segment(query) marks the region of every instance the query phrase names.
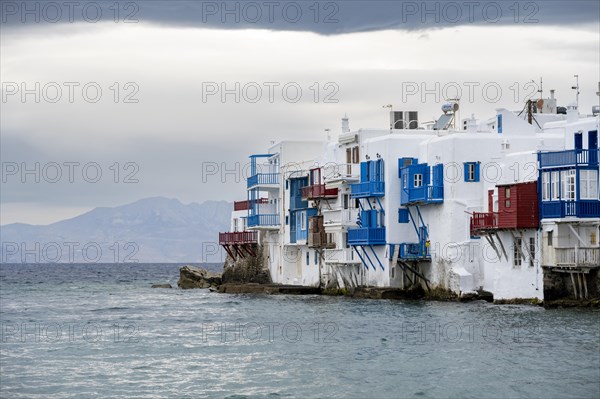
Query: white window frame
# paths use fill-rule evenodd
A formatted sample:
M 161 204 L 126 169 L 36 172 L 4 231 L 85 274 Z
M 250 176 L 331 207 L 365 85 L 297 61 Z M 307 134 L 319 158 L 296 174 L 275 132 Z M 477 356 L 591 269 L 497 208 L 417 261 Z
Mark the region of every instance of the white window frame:
M 423 185 L 423 175 L 421 174 L 415 174 L 413 179 L 414 187 L 417 188 L 422 187 Z
M 475 181 L 475 163 L 471 162 L 469 162 L 468 164 L 467 162 L 468 168 L 468 181 L 473 182 Z
M 560 186 L 560 175 L 558 171 L 555 171 L 551 172 L 551 198 L 554 202 L 554 200 L 559 200 L 560 198 L 560 194 L 559 190 Z
M 535 259 L 536 253 L 536 248 L 535 237 L 530 237 L 529 240 L 529 253 L 530 251 L 529 258 L 529 266 L 532 267 L 534 266 Z
M 522 240 L 520 237 L 516 237 L 513 242 L 513 265 L 516 267 L 520 267 L 522 264 L 522 255 L 521 251 L 522 247 Z
M 562 200 L 569 201 L 575 201 L 576 197 L 577 184 L 576 179 L 576 172 L 573 168 L 569 170 L 561 172 L 561 176 L 563 192 L 561 194 Z
M 585 200 L 593 200 L 598 199 L 598 170 L 580 170 L 580 177 L 579 181 L 580 193 L 580 199 Z
M 408 189 L 408 185 L 407 181 L 408 179 L 408 175 L 406 172 L 403 176 L 403 187 L 404 189 Z
M 304 211 L 300 213 L 300 220 L 301 224 L 300 229 L 302 230 L 306 230 L 306 215 Z
M 550 198 L 550 173 L 545 171 L 542 175 L 542 200 L 547 202 Z

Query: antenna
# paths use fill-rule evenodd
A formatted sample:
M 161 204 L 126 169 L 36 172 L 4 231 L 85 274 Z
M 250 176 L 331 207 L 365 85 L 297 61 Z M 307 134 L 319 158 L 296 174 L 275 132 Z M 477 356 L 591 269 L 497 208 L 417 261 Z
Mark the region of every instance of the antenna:
M 572 90 L 576 90 L 576 102 L 577 108 L 579 111 L 579 93 L 580 95 L 579 86 L 579 75 L 577 74 L 573 76 L 576 78 L 576 86 L 572 86 Z
M 540 78 L 540 83 L 538 91 L 540 94 L 540 99 L 543 99 L 543 80 L 541 76 Z
M 385 104 L 387 105 L 383 105 L 382 108 L 389 108 L 391 116 L 392 115 L 393 109 L 393 105 L 391 104 Z M 394 127 L 392 123 L 393 123 L 393 117 L 391 117 L 390 120 L 390 135 L 392 132 Z

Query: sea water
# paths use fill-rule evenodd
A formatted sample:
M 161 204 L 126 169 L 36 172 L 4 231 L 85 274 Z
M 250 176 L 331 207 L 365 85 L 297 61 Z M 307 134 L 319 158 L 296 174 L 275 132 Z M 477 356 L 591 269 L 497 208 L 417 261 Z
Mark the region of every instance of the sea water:
M 589 309 L 545 309 L 535 306 L 495 305 L 480 301 L 469 303 L 351 299 L 346 297 L 241 295 L 211 293 L 207 290 L 151 289 L 151 283 L 170 283 L 176 287 L 179 265 L 139 264 L 114 264 L 0 265 L 0 398 L 173 398 L 220 397 L 230 398 L 329 397 L 379 398 L 388 397 L 449 398 L 600 398 L 600 311 Z

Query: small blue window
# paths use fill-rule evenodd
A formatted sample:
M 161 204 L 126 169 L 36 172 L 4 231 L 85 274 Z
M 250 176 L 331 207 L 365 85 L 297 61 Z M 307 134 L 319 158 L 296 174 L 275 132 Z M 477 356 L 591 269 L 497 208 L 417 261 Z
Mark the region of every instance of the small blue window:
M 464 181 L 467 182 L 479 182 L 480 180 L 480 163 L 478 162 L 465 162 L 464 165 Z
M 498 114 L 500 115 L 497 115 L 497 128 L 498 134 L 502 134 L 503 127 L 502 126 L 502 114 Z
M 288 225 L 289 225 L 289 216 L 286 216 L 285 220 L 285 224 Z
M 401 223 L 407 223 L 409 222 L 409 218 L 408 209 L 406 208 L 400 208 L 398 211 L 398 222 Z

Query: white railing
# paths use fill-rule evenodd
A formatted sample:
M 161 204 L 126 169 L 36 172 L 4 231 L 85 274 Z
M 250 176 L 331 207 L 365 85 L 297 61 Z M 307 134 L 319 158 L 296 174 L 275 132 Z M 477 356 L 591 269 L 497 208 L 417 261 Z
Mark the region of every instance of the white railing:
M 360 164 L 333 163 L 328 163 L 322 166 L 322 177 L 326 185 L 328 181 L 335 180 L 345 178 L 349 178 L 358 179 L 360 176 Z
M 257 214 L 278 214 L 279 212 L 278 207 L 274 204 L 259 204 L 256 209 L 257 209 Z
M 600 248 L 556 248 L 556 264 L 559 265 L 588 266 L 593 266 L 600 265 Z
M 337 224 L 341 224 L 346 225 L 355 226 L 358 219 L 359 211 L 358 209 L 346 209 L 336 208 L 338 209 L 326 210 L 323 211 L 324 217 L 324 224 L 325 226 Z
M 326 263 L 360 263 L 360 260 L 357 255 L 351 248 L 344 248 L 340 249 L 324 249 L 324 258 Z

